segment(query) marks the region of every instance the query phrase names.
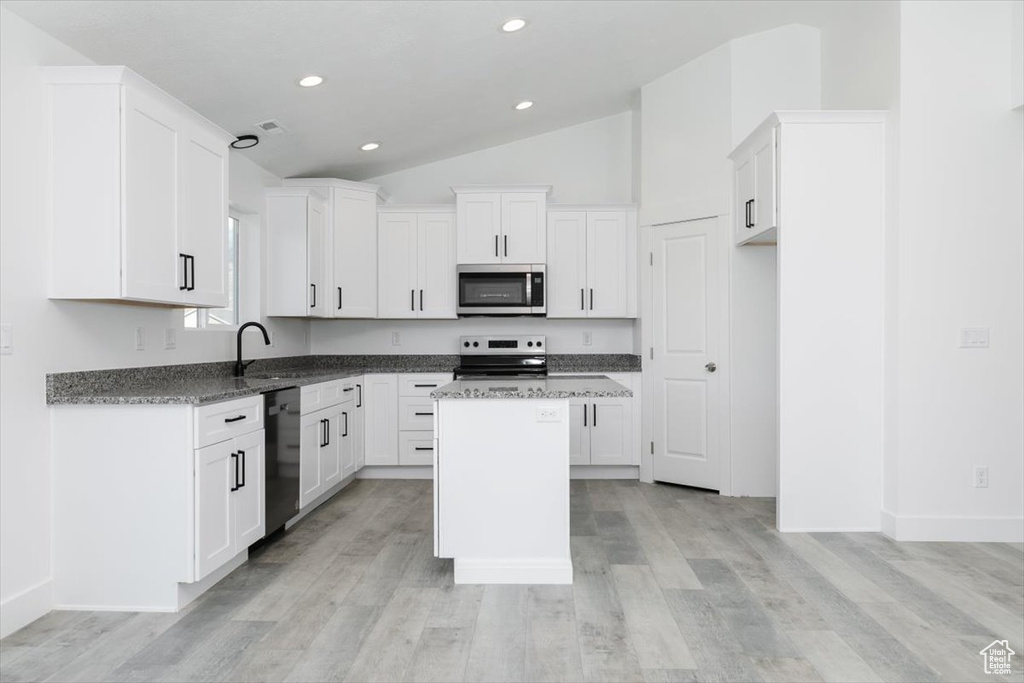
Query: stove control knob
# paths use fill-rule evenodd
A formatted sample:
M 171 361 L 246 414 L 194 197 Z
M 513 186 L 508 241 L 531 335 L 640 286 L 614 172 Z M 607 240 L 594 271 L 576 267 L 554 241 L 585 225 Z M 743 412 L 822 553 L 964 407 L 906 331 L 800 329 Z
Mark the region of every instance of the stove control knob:
M 473 347 L 477 347 L 479 346 L 479 342 L 474 341 L 473 343 Z
M 470 346 L 470 342 L 466 341 L 465 343 L 464 341 L 464 347 L 468 347 Z
M 537 341 L 536 344 L 537 347 L 541 347 L 542 346 L 542 342 L 541 341 Z
M 528 347 L 532 347 L 534 342 L 530 341 L 527 343 Z

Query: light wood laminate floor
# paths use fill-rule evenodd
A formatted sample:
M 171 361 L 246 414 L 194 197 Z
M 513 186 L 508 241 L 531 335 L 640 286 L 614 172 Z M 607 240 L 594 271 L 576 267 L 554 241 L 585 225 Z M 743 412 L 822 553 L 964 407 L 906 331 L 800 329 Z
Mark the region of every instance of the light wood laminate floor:
M 36 681 L 945 681 L 1022 680 L 1024 656 L 1024 548 L 1018 544 L 897 543 L 879 534 L 780 534 L 775 531 L 773 500 L 727 498 L 686 488 L 621 481 L 572 482 L 572 552 L 576 579 L 572 586 L 453 586 L 451 562 L 432 558 L 430 481 L 357 481 L 179 614 L 54 612 L 0 642 L 0 681 Z M 1008 639 L 1015 652 L 1013 675 L 1003 678 L 984 675 L 979 651 L 995 639 Z

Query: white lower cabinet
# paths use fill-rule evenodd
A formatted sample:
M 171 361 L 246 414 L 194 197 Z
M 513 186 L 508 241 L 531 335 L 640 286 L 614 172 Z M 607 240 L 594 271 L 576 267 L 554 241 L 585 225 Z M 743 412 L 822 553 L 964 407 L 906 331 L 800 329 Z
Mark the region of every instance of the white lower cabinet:
M 399 465 L 416 466 L 433 464 L 434 440 L 434 432 L 430 431 L 404 431 L 399 434 Z
M 365 466 L 385 466 L 398 465 L 398 376 L 393 374 L 364 375 L 365 387 L 364 452 Z
M 570 399 L 570 465 L 635 465 L 632 443 L 632 420 L 633 398 Z
M 341 403 L 302 416 L 300 424 L 300 509 L 305 508 L 322 494 L 355 472 L 355 467 L 352 425 L 355 401 L 351 396 Z
M 264 536 L 265 527 L 264 450 L 264 430 L 242 436 L 195 450 L 196 580 L 201 579 Z

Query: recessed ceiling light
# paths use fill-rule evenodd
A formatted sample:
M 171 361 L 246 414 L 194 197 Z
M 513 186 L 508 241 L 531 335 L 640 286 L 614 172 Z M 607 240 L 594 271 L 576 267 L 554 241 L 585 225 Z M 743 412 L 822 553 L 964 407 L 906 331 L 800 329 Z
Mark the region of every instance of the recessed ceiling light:
M 378 141 L 372 141 L 363 144 L 359 147 L 363 151 L 372 151 L 378 149 L 382 144 Z
M 239 136 L 234 141 L 230 143 L 230 147 L 241 150 L 242 149 L 247 149 L 256 146 L 259 142 L 259 138 L 255 135 L 248 134 Z
M 531 101 L 522 101 L 515 105 L 515 110 L 525 110 L 533 106 L 534 103 Z
M 304 77 L 298 81 L 299 85 L 303 87 L 314 87 L 320 85 L 324 81 L 323 77 L 316 75 L 311 75 Z
M 522 18 L 512 18 L 502 23 L 501 30 L 508 33 L 519 31 L 526 26 L 526 20 Z

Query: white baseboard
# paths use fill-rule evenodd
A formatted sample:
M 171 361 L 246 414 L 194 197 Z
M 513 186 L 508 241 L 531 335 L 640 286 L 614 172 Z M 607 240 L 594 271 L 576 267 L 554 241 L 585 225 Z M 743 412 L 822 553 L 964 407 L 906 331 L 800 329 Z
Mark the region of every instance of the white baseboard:
M 570 466 L 570 479 L 614 479 L 639 480 L 639 466 L 613 466 L 579 465 L 581 466 Z
M 365 466 L 356 473 L 356 477 L 360 479 L 407 479 L 428 480 L 433 479 L 433 467 L 429 465 L 425 466 Z
M 52 579 L 48 578 L 0 602 L 0 638 L 5 637 L 48 613 L 52 608 Z
M 999 542 L 1020 543 L 1024 542 L 1024 517 L 975 517 L 901 516 L 882 510 L 882 531 L 888 536 L 898 541 L 967 542 Z
M 454 558 L 454 583 L 459 584 L 571 584 L 573 577 L 572 561 L 568 558 L 556 559 L 544 558 L 518 559 L 503 558 Z

